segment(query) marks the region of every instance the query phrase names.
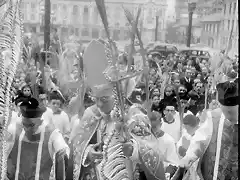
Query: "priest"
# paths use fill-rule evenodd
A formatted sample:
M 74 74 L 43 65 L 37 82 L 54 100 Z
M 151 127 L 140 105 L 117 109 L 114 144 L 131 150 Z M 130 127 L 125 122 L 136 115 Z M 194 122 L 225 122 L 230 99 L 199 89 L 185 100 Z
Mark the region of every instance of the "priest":
M 200 127 L 196 132 L 192 140 L 185 156 L 181 161 L 181 169 L 180 167 L 172 180 L 179 180 L 183 179 L 188 180 L 196 179 L 207 180 L 223 180 L 238 179 L 238 106 L 239 102 L 238 89 L 238 78 L 234 81 L 228 81 L 220 83 L 216 86 L 218 93 L 218 100 L 220 104 L 220 108 L 221 116 L 213 116 L 214 112 L 203 113 L 202 120 L 203 123 Z M 190 172 L 197 172 L 198 173 L 192 173 Z
M 46 109 L 45 107 L 40 107 L 38 102 L 35 98 L 31 98 L 22 102 L 20 106 L 20 110 L 22 115 L 22 119 L 21 124 L 11 124 L 8 129 L 9 134 L 7 138 L 8 145 L 7 148 L 7 178 L 10 180 L 19 180 L 28 179 L 43 180 L 47 180 L 51 178 L 55 178 L 61 180 L 65 180 L 65 171 L 67 164 L 69 153 L 69 148 L 60 132 L 44 122 L 45 121 L 41 118 Z

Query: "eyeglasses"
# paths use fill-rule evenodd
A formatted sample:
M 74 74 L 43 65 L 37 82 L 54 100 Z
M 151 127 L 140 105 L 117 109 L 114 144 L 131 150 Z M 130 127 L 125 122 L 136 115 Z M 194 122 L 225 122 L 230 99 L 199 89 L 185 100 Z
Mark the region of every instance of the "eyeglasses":
M 95 100 L 98 101 L 105 102 L 109 101 L 111 97 L 109 96 L 105 96 L 101 97 L 96 97 Z
M 170 112 L 174 112 L 176 110 L 170 109 L 165 109 L 165 111 Z
M 179 89 L 179 92 L 186 92 L 186 90 L 184 89 Z

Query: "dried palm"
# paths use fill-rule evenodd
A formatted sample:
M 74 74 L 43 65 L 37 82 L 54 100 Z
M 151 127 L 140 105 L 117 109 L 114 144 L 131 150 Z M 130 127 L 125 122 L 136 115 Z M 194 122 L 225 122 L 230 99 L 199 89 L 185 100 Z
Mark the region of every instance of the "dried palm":
M 146 94 L 146 102 L 148 109 L 147 107 L 148 114 L 150 113 L 150 109 L 149 92 L 149 79 L 147 62 L 146 58 L 146 54 L 141 37 L 141 36 L 140 32 L 138 28 L 136 28 L 136 34 L 138 38 L 139 42 L 140 49 L 140 53 L 142 57 L 143 61 L 144 72 L 145 74 Z M 127 9 L 123 7 L 125 14 L 126 17 L 129 23 L 133 26 L 134 26 L 133 21 L 134 23 L 134 18 L 131 12 Z M 138 6 L 138 11 L 137 16 L 140 16 L 141 10 L 140 6 L 139 8 Z
M 6 174 L 6 159 L 7 161 L 6 152 L 6 146 L 5 135 L 6 135 L 5 131 L 7 127 L 7 124 L 9 120 L 10 108 L 9 110 L 10 102 L 10 89 L 14 76 L 18 62 L 21 57 L 22 33 L 23 28 L 22 23 L 20 7 L 21 5 L 21 0 L 10 0 L 8 4 L 8 9 L 3 17 L 0 25 L 2 30 L 0 37 L 0 46 L 2 54 L 0 58 L 0 64 L 1 68 L 0 73 L 0 101 L 1 99 L 0 106 L 0 141 L 1 145 L 0 154 L 1 155 L 0 170 L 1 179 L 4 179 Z
M 6 4 L 7 0 L 0 0 L 0 7 L 1 7 Z

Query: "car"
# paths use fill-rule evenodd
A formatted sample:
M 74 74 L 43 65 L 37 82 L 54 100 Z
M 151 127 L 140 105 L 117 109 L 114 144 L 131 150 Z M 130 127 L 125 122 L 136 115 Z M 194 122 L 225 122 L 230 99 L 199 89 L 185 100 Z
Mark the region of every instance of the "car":
M 165 43 L 161 43 L 157 42 L 154 44 L 150 43 L 150 45 L 149 43 L 146 49 L 147 50 L 147 54 L 152 54 L 156 52 L 156 53 L 160 53 L 162 56 L 166 57 L 170 54 L 174 54 L 178 52 L 178 50 L 176 46 L 172 44 Z
M 209 59 L 211 56 L 208 50 L 203 48 L 184 48 L 186 49 L 181 49 L 178 53 L 179 56 L 185 55 L 189 56 L 190 59 L 193 59 L 200 58 L 200 60 L 205 59 L 205 60 L 209 60 Z

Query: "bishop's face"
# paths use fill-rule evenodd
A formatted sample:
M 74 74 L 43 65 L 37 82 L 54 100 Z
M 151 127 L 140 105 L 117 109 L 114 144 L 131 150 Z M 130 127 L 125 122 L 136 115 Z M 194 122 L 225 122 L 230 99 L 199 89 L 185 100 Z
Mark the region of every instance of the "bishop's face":
M 97 106 L 103 113 L 108 114 L 110 113 L 114 106 L 114 98 L 112 94 L 111 96 L 107 96 L 95 97 L 96 104 Z

